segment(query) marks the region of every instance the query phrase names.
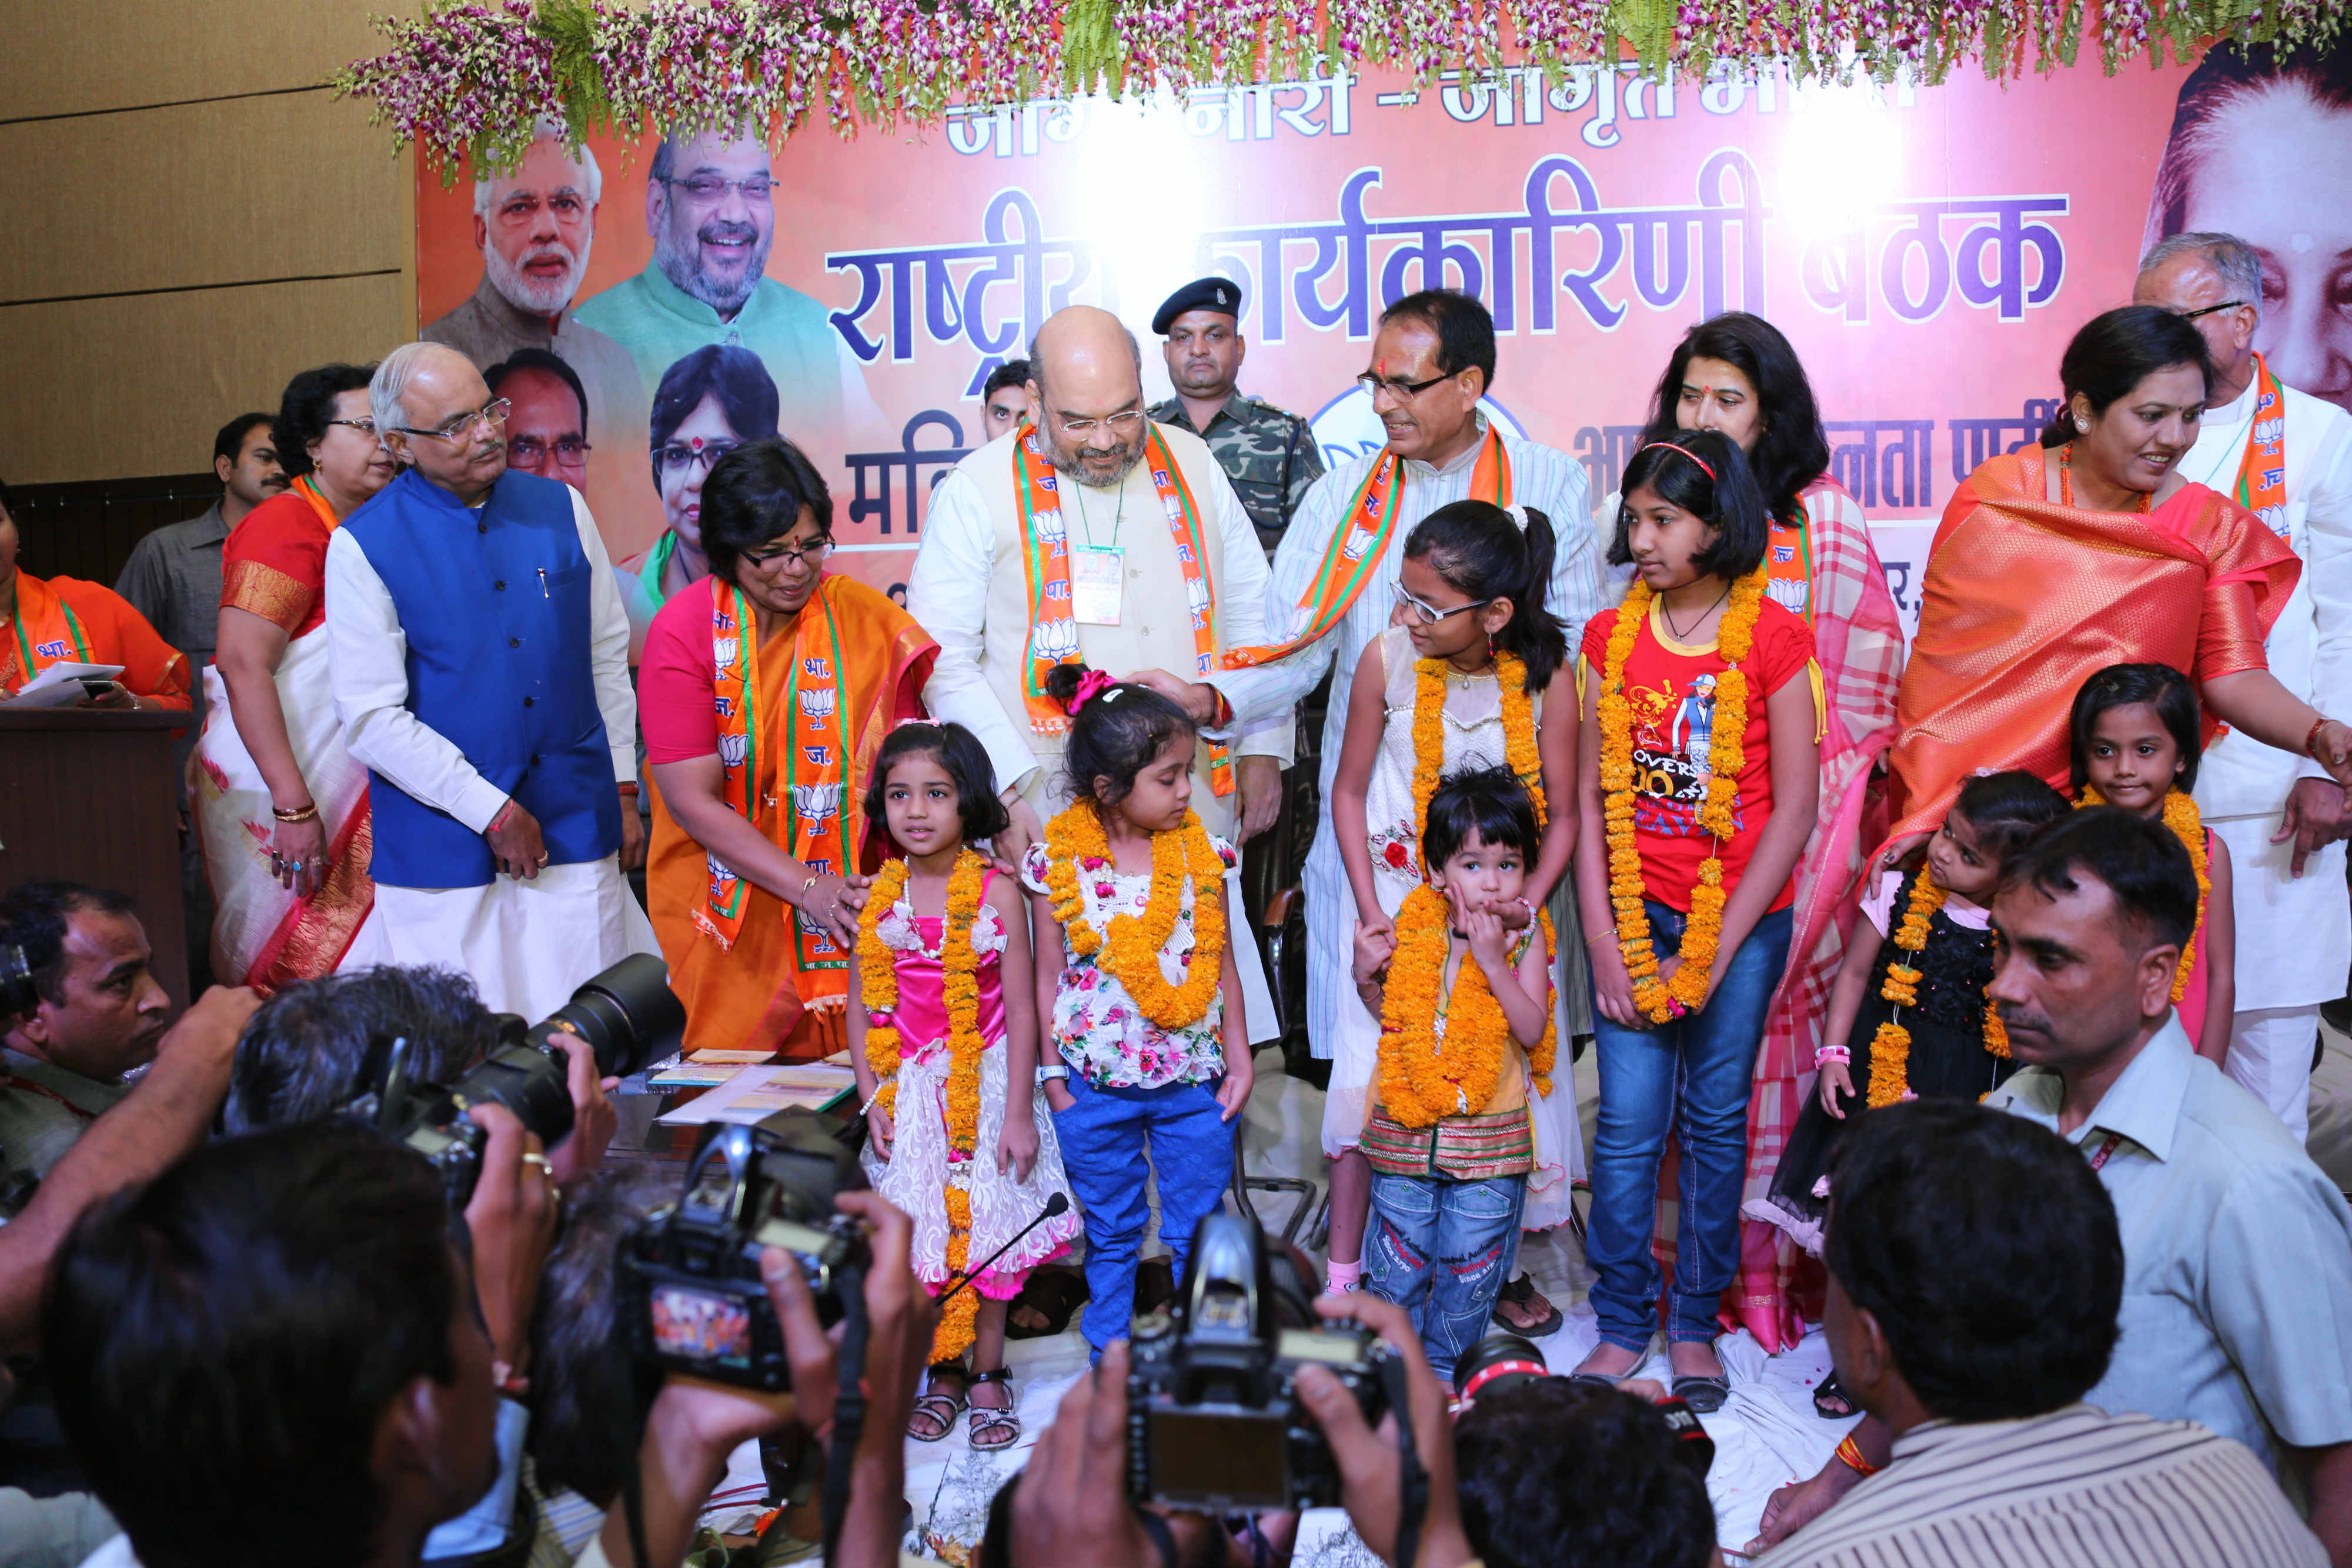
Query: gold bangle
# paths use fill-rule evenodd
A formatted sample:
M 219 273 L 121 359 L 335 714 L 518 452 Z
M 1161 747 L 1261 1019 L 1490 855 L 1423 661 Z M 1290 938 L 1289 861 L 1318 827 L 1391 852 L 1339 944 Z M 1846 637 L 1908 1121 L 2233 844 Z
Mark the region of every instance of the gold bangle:
M 293 824 L 308 821 L 317 818 L 318 810 L 314 801 L 299 808 L 290 810 L 272 807 L 273 817 L 281 823 Z

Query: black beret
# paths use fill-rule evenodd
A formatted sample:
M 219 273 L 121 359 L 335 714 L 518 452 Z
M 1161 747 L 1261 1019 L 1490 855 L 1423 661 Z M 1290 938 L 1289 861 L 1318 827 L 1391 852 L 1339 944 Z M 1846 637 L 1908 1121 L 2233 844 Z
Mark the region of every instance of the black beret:
M 1239 319 L 1243 293 L 1237 282 L 1221 276 L 1210 276 L 1187 283 L 1170 296 L 1160 306 L 1151 320 L 1151 331 L 1164 336 L 1176 318 L 1192 310 L 1212 310 Z

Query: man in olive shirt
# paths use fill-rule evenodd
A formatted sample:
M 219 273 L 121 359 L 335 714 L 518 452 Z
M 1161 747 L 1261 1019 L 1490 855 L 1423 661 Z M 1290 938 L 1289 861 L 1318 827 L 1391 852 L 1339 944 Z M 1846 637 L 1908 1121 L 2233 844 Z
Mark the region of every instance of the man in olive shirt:
M 1232 482 L 1269 559 L 1296 509 L 1324 468 L 1307 420 L 1234 390 L 1247 346 L 1238 329 L 1242 288 L 1230 278 L 1213 276 L 1186 284 L 1163 302 L 1151 321 L 1152 331 L 1162 336 L 1164 358 L 1178 395 L 1149 409 L 1150 419 L 1200 434 Z

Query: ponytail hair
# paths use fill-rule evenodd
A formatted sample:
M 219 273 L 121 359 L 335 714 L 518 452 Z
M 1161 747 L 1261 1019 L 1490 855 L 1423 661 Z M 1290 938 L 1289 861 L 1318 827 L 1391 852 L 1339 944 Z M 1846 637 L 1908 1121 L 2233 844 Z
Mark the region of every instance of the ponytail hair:
M 1694 515 L 1719 534 L 1715 542 L 1694 557 L 1691 565 L 1699 572 L 1736 581 L 1762 566 L 1769 543 L 1769 518 L 1763 496 L 1738 444 L 1717 431 L 1684 429 L 1643 445 L 1627 464 L 1622 481 L 1620 507 L 1608 560 L 1616 565 L 1631 565 L 1630 532 L 1633 517 L 1629 498 L 1636 489 L 1645 487 L 1679 510 Z
M 2071 802 L 2039 776 L 2027 770 L 2013 769 L 1971 777 L 1961 784 L 1951 809 L 1968 821 L 1979 849 L 2003 863 L 2042 828 L 2070 813 Z
M 1082 663 L 1071 662 L 1051 666 L 1043 683 L 1045 693 L 1070 712 L 1072 723 L 1063 760 L 1065 777 L 1074 797 L 1108 809 L 1130 794 L 1136 778 L 1176 736 L 1197 736 L 1197 727 L 1182 708 L 1150 687 L 1137 683 L 1108 683 Z M 1097 779 L 1108 787 L 1098 790 Z
M 1484 500 L 1467 499 L 1437 507 L 1414 527 L 1405 542 L 1405 559 L 1424 560 L 1447 584 L 1474 600 L 1508 600 L 1512 617 L 1495 635 L 1495 645 L 1521 658 L 1526 667 L 1525 686 L 1529 695 L 1541 691 L 1568 659 L 1564 623 L 1547 608 L 1557 541 L 1548 515 L 1534 507 L 1504 508 Z

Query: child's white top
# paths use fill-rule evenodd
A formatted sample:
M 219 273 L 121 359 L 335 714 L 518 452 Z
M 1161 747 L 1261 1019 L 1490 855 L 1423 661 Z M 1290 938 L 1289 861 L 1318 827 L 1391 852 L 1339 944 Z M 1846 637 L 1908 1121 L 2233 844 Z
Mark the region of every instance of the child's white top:
M 1129 1088 L 1211 1081 L 1223 1074 L 1222 987 L 1213 991 L 1202 1017 L 1180 1030 L 1166 1030 L 1141 1014 L 1122 982 L 1098 965 L 1098 953 L 1081 960 L 1071 948 L 1064 929 L 1062 967 L 1050 1028 L 1052 1039 L 1064 1062 L 1094 1087 Z M 1086 923 L 1107 939 L 1113 916 L 1143 917 L 1150 899 L 1150 875 L 1123 873 L 1108 859 L 1080 862 L 1076 882 L 1085 902 Z M 1159 956 L 1162 977 L 1172 986 L 1183 982 L 1193 956 L 1195 888 L 1188 878 L 1175 925 Z M 1043 840 L 1032 843 L 1023 864 L 1023 883 L 1034 893 L 1046 894 L 1049 856 Z M 1211 834 L 1211 844 L 1228 871 L 1238 862 L 1230 842 Z M 1228 900 L 1226 925 L 1230 940 L 1238 928 Z M 1218 964 L 1222 954 L 1206 954 L 1201 961 Z
M 1883 872 L 1875 887 L 1862 900 L 1860 910 L 1884 937 L 1890 936 L 1900 916 L 1894 908 L 1906 873 L 1901 871 Z M 1956 925 L 1973 931 L 1989 930 L 1989 911 L 1961 895 L 1948 893 L 1941 911 Z
M 1405 627 L 1391 627 L 1382 635 L 1385 723 L 1366 792 L 1366 826 L 1370 859 L 1384 910 L 1392 915 L 1407 894 L 1423 881 L 1419 844 L 1424 825 L 1415 820 L 1412 781 L 1415 760 L 1412 729 L 1417 686 L 1417 659 Z M 1444 747 L 1440 775 L 1507 764 L 1507 757 L 1499 679 L 1491 666 L 1486 673 L 1465 676 L 1448 670 L 1442 709 Z M 1540 727 L 1543 693 L 1530 698 L 1532 719 Z

